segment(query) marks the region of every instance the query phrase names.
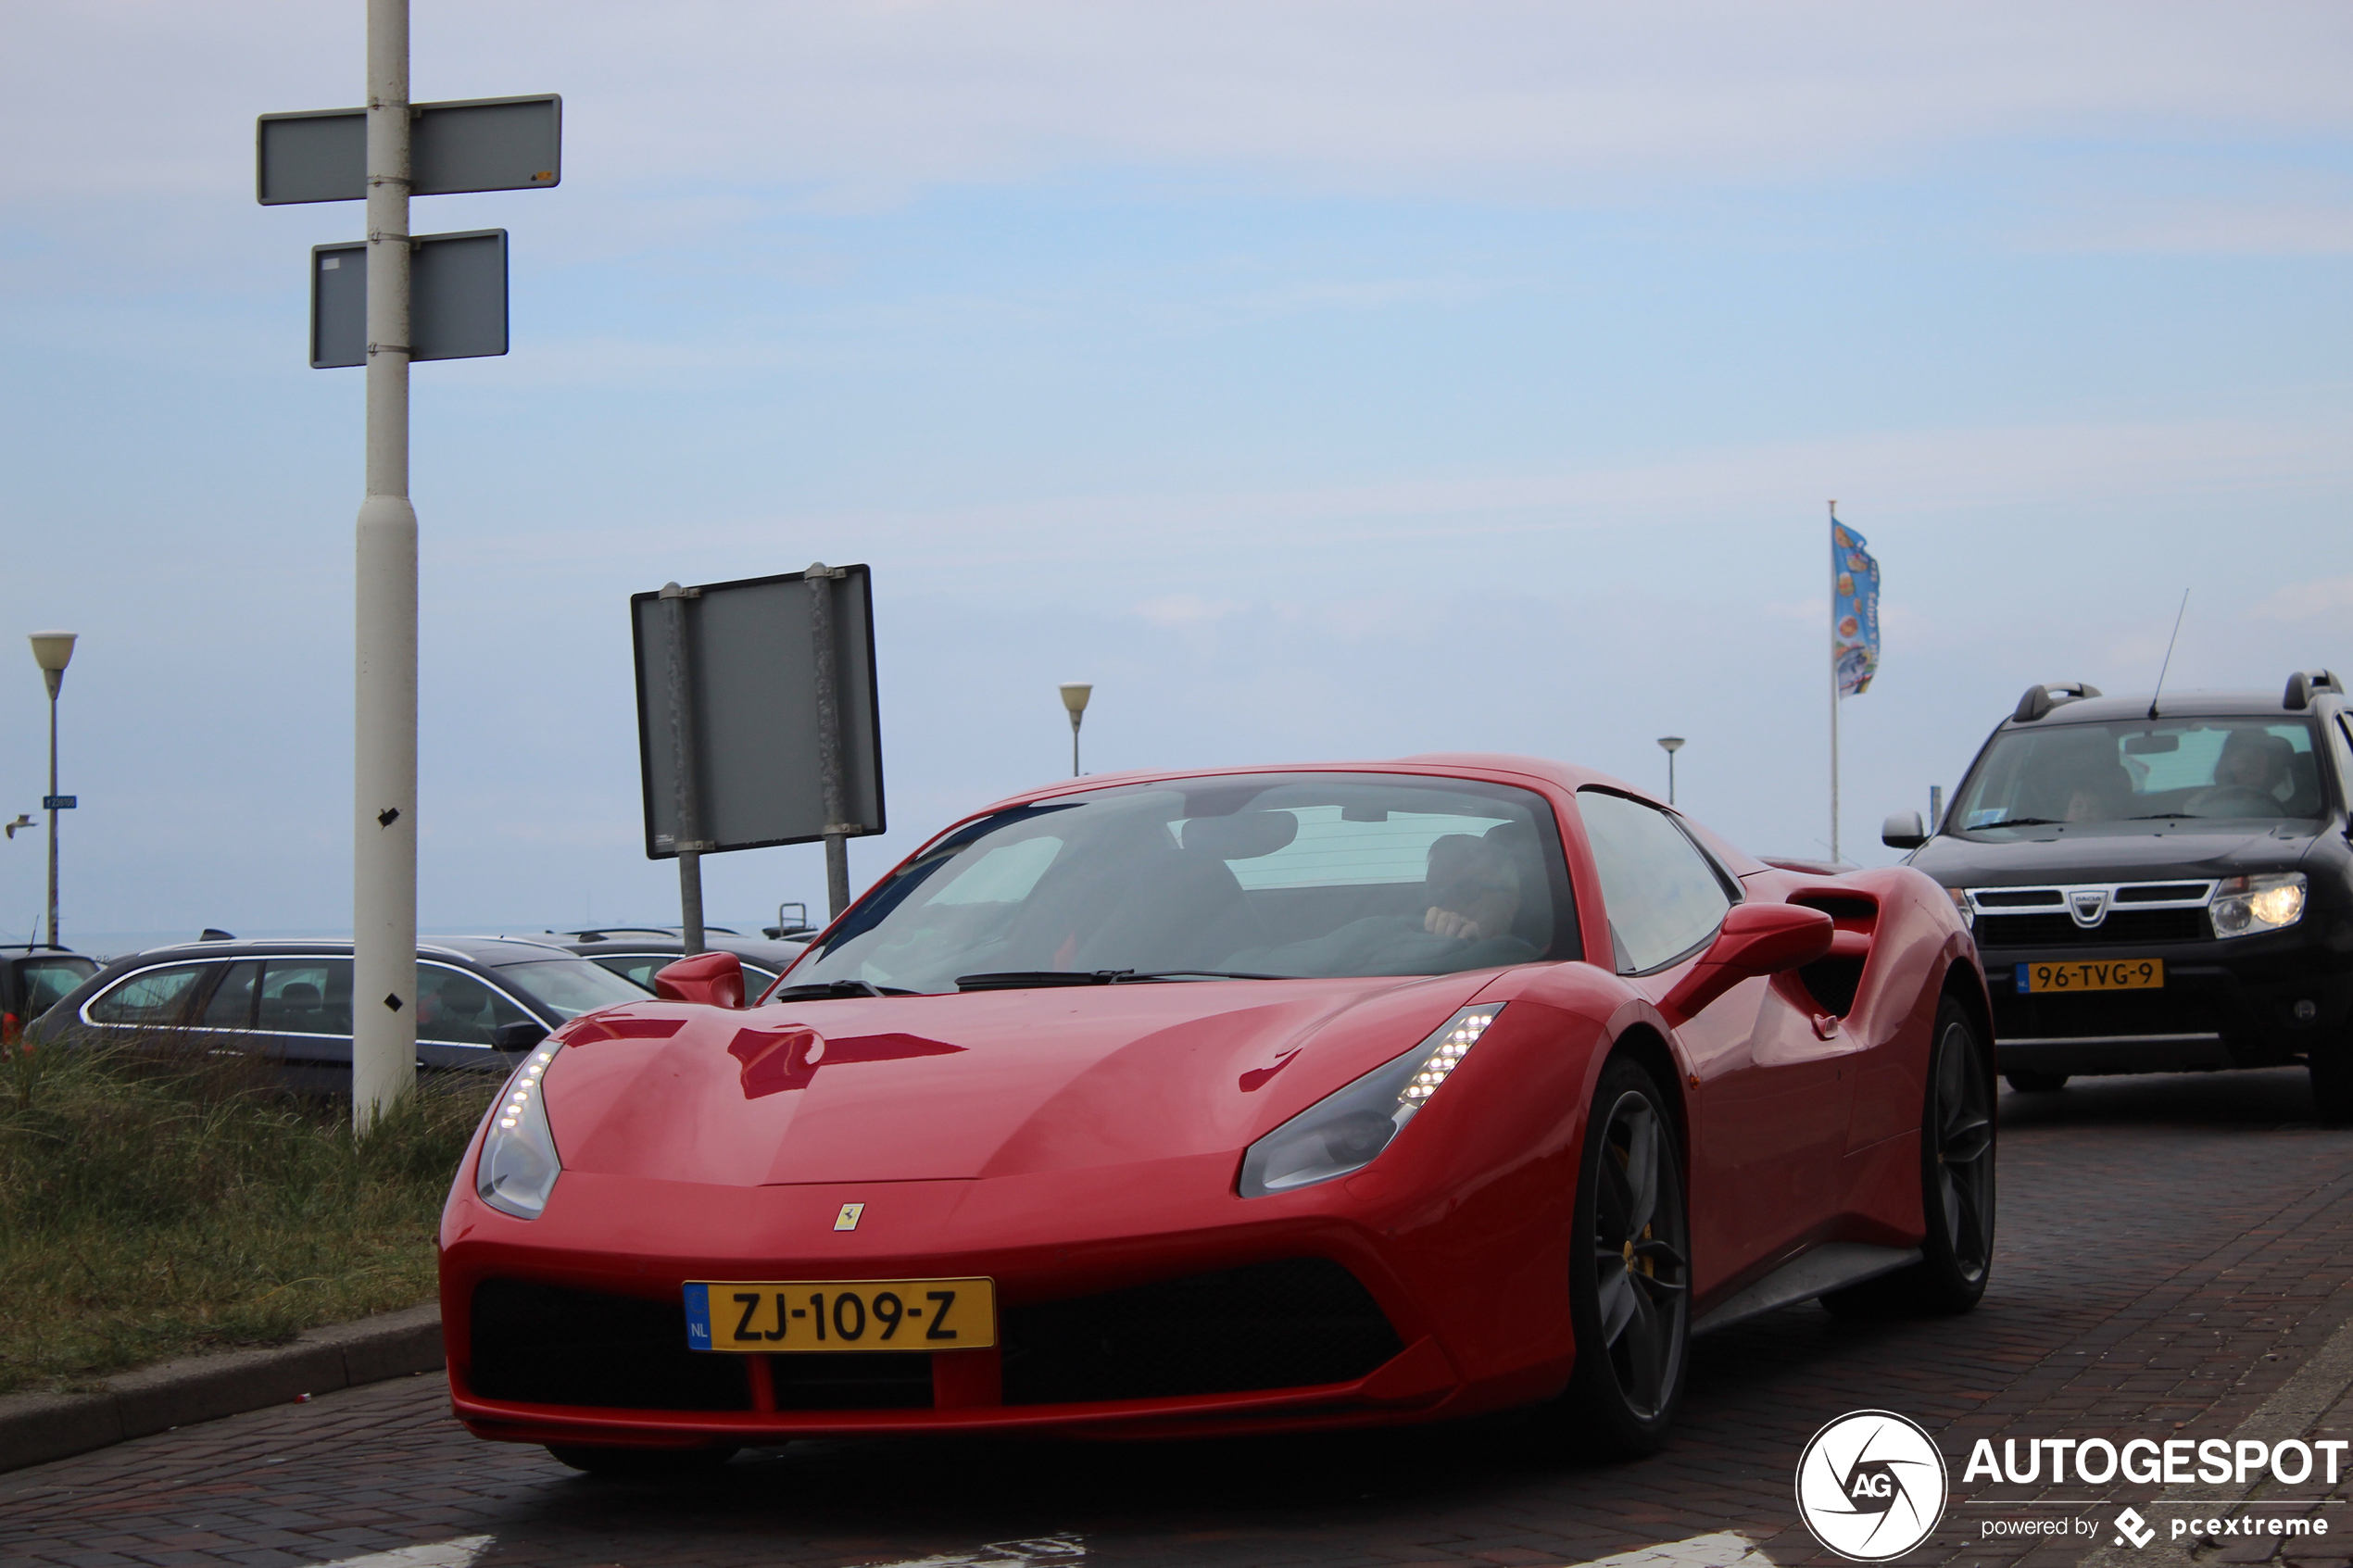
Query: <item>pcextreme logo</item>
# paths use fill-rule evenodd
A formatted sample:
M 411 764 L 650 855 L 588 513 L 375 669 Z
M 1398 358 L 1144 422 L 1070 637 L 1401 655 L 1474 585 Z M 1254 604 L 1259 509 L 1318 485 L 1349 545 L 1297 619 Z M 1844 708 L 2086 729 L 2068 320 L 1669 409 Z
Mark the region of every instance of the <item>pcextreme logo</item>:
M 1948 1482 L 1944 1462 L 1934 1442 L 1917 1424 L 1895 1412 L 1870 1410 L 1850 1412 L 1824 1425 L 1808 1443 L 1797 1466 L 1795 1492 L 1800 1516 L 1821 1546 L 1850 1562 L 1880 1562 L 1903 1555 L 1923 1542 L 1935 1529 L 1946 1504 Z

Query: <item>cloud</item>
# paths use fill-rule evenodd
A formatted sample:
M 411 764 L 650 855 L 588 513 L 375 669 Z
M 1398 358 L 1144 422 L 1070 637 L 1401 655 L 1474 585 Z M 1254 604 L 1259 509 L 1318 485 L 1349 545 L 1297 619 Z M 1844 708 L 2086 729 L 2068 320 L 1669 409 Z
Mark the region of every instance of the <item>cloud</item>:
M 1963 143 L 2129 138 L 2194 125 L 2233 137 L 2342 136 L 2353 124 L 2341 77 L 2353 11 L 2325 4 L 1986 4 L 1944 8 L 1838 3 L 1562 6 L 1544 0 L 1194 0 L 1179 7 L 1065 0 L 815 0 L 788 6 L 727 0 L 648 6 L 619 0 L 537 0 L 492 7 L 422 0 L 414 8 L 415 94 L 424 99 L 558 89 L 566 94 L 568 182 L 682 194 L 745 186 L 790 190 L 838 212 L 929 187 L 1006 183 L 1104 168 L 1220 173 L 1273 188 L 1553 202 L 1639 196 L 1647 182 L 1786 181 L 1881 172 Z M 199 7 L 149 3 L 13 8 L 0 94 L 0 132 L 17 149 L 4 188 L 12 194 L 249 188 L 252 114 L 357 102 L 361 72 L 357 12 L 283 0 L 220 0 Z
M 2262 619 L 2295 621 L 2308 619 L 2329 611 L 2353 608 L 2353 576 L 2339 577 L 2296 583 L 2281 588 L 2255 607 L 2254 614 Z
M 1178 629 L 1200 626 L 1245 612 L 1247 607 L 1240 601 L 1229 599 L 1210 600 L 1194 594 L 1174 594 L 1141 602 L 1133 607 L 1133 613 L 1149 623 L 1165 629 Z

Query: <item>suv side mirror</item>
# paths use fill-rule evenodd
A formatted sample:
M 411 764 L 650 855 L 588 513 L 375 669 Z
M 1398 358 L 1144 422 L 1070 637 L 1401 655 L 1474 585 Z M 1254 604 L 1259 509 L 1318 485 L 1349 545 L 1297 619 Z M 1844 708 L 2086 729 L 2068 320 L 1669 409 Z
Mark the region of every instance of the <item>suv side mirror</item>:
M 535 1020 L 522 1020 L 498 1026 L 493 1033 L 493 1048 L 505 1053 L 519 1053 L 529 1050 L 547 1037 L 549 1032 L 546 1025 Z
M 1902 849 L 1917 848 L 1927 842 L 1930 834 L 1921 814 L 1917 811 L 1904 811 L 1890 814 L 1883 821 L 1881 834 L 1882 843 L 1888 847 Z
M 1760 902 L 1737 905 L 1728 913 L 1714 943 L 1659 1005 L 1672 1022 L 1687 1020 L 1743 980 L 1799 968 L 1828 954 L 1836 929 L 1831 916 L 1819 909 L 1795 905 Z
M 740 1010 L 746 1006 L 746 983 L 740 960 L 733 952 L 709 951 L 670 963 L 653 975 L 654 992 L 664 999 Z

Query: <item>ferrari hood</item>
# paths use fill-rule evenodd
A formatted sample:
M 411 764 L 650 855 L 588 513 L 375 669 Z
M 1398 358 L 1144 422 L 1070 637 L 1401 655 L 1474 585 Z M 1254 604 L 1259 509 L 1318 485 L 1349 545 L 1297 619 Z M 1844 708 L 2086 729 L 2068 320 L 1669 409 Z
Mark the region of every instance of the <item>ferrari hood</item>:
M 546 1077 L 549 1122 L 566 1169 L 730 1185 L 975 1178 L 1240 1149 L 1265 1130 L 1428 1035 L 1493 976 L 1480 972 L 1436 977 L 1125 985 L 786 1004 L 745 1010 L 650 1001 L 575 1020 L 558 1035 L 566 1046 Z

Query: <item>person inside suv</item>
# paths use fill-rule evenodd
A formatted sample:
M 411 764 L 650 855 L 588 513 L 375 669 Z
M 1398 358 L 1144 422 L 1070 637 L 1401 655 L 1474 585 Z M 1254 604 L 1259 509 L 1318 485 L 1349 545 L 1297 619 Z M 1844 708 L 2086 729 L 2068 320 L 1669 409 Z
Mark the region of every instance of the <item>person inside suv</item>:
M 2184 809 L 2198 816 L 2268 816 L 2283 814 L 2282 789 L 2288 784 L 2294 748 L 2286 739 L 2257 728 L 2233 728 L 2227 736 L 2215 764 L 2213 785 L 2188 797 Z

